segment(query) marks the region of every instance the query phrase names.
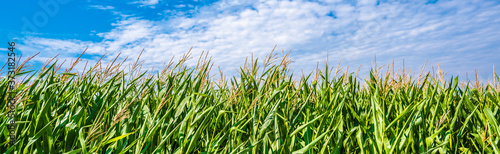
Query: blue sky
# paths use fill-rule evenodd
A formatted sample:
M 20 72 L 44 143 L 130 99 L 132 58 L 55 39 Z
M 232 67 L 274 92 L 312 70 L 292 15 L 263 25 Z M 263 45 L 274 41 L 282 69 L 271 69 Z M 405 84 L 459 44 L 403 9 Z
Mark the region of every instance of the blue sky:
M 188 0 L 184 1 L 142 0 L 117 1 L 105 0 L 98 1 L 86 0 L 41 0 L 28 2 L 18 1 L 5 1 L 1 7 L 2 17 L 0 28 L 0 42 L 6 42 L 0 48 L 2 52 L 0 62 L 5 63 L 7 56 L 7 41 L 16 41 L 17 53 L 22 53 L 24 58 L 39 52 L 41 53 L 31 61 L 36 67 L 57 54 L 60 61 L 76 59 L 84 49 L 89 48 L 82 58 L 92 64 L 106 52 L 105 61 L 110 61 L 121 52 L 122 58 L 128 57 L 135 59 L 143 48 L 144 68 L 160 67 L 174 56 L 179 57 L 192 47 L 193 58 L 198 56 L 203 51 L 209 51 L 216 65 L 228 74 L 235 73 L 235 67 L 243 66 L 246 57 L 253 55 L 262 59 L 277 45 L 278 52 L 291 50 L 292 69 L 298 74 L 315 70 L 318 61 L 322 65 L 328 52 L 331 65 L 337 65 L 341 60 L 341 66 L 349 66 L 351 71 L 355 71 L 362 64 L 362 70 L 369 70 L 376 54 L 378 66 L 389 64 L 394 60 L 396 66 L 402 66 L 404 60 L 406 67 L 418 73 L 428 59 L 427 71 L 431 71 L 439 63 L 442 69 L 450 75 L 465 77 L 466 72 L 471 79 L 476 68 L 481 79 L 491 79 L 493 66 L 500 67 L 500 0 L 428 0 L 403 1 L 387 0 L 323 0 L 301 1 L 254 1 L 244 0 L 228 1 Z M 194 58 L 186 63 L 191 66 L 196 66 L 197 58 Z M 75 68 L 81 70 L 85 63 Z

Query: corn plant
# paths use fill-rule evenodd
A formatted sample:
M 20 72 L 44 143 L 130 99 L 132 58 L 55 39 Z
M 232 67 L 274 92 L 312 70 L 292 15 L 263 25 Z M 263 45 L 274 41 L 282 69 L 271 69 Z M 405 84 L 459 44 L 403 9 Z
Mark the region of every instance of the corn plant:
M 394 64 L 385 71 L 375 65 L 364 79 L 358 77 L 357 73 L 345 71 L 338 67 L 335 71 L 326 63 L 325 68 L 297 77 L 290 71 L 288 53 L 279 58 L 272 51 L 260 65 L 258 59 L 251 59 L 238 69 L 238 74 L 227 78 L 220 71 L 218 75 L 211 75 L 213 63 L 207 56 L 201 56 L 196 67 L 187 67 L 184 62 L 190 58 L 188 53 L 177 62 L 172 61 L 158 72 L 141 71 L 139 58 L 126 71 L 124 61 L 116 63 L 116 58 L 103 68 L 100 61 L 80 74 L 71 71 L 79 59 L 68 69 L 61 71 L 58 62 L 49 62 L 39 70 L 25 69 L 24 63 L 18 66 L 17 76 L 27 76 L 24 80 L 17 82 L 15 93 L 8 93 L 8 81 L 4 77 L 0 83 L 1 116 L 0 131 L 0 152 L 9 153 L 183 153 L 294 153 L 500 153 L 499 105 L 500 99 L 498 77 L 495 73 L 494 82 L 485 84 L 461 81 L 455 76 L 446 81 L 442 73 L 434 74 L 422 72 L 419 76 L 412 76 L 404 70 L 394 72 Z M 16 140 L 14 145 L 9 145 L 7 99 L 10 94 L 16 97 Z

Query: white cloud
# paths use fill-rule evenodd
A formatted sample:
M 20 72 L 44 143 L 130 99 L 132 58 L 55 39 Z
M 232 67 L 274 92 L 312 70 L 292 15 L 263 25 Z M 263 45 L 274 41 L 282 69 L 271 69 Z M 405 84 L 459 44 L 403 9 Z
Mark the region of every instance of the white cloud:
M 94 49 L 101 49 L 99 50 L 91 50 L 87 53 L 97 54 L 101 52 L 102 48 L 96 48 L 96 43 L 91 42 L 87 41 L 73 40 L 66 40 L 52 39 L 33 37 L 28 37 L 23 43 L 20 48 L 23 49 L 23 53 L 25 51 L 31 52 L 29 51 L 42 52 L 37 50 L 42 49 L 43 49 L 44 54 L 43 52 L 40 56 L 51 55 L 46 53 L 58 53 L 62 55 L 68 55 L 68 56 L 81 53 L 84 49 L 88 47 Z M 30 50 L 25 50 L 33 47 L 37 47 Z
M 90 5 L 91 9 L 92 8 L 103 10 L 112 10 L 116 8 L 112 6 L 110 6 L 96 5 Z
M 176 8 L 183 8 L 187 6 L 183 4 L 182 4 L 178 5 L 175 5 Z
M 64 51 L 69 54 L 74 54 L 89 46 L 94 47 L 87 52 L 96 53 L 110 52 L 109 60 L 122 51 L 122 56 L 137 57 L 142 49 L 145 48 L 142 58 L 146 60 L 145 67 L 157 66 L 169 61 L 173 55 L 180 56 L 192 46 L 194 55 L 209 50 L 214 62 L 229 73 L 236 67 L 242 66 L 246 56 L 263 57 L 269 53 L 274 45 L 278 43 L 278 49 L 292 50 L 293 66 L 298 74 L 302 68 L 306 73 L 314 70 L 318 61 L 324 61 L 328 49 L 332 65 L 341 60 L 345 66 L 357 67 L 361 64 L 368 69 L 376 53 L 379 64 L 388 64 L 394 58 L 399 65 L 404 57 L 407 66 L 417 71 L 429 58 L 429 65 L 435 65 L 438 61 L 443 68 L 452 74 L 461 75 L 467 72 L 471 73 L 477 68 L 482 72 L 490 73 L 492 65 L 500 65 L 498 53 L 500 33 L 497 29 L 500 25 L 500 4 L 490 1 L 450 1 L 427 5 L 422 2 L 411 2 L 407 3 L 393 2 L 376 5 L 375 1 L 361 1 L 355 4 L 337 1 L 310 2 L 300 1 L 240 1 L 222 1 L 200 9 L 191 19 L 181 15 L 171 17 L 167 20 L 154 21 L 137 17 L 126 17 L 112 26 L 116 27 L 109 32 L 97 34 L 103 38 L 103 42 L 87 42 L 75 40 L 66 41 L 37 38 L 28 39 L 27 47 L 55 51 Z M 187 63 L 195 67 L 195 60 Z M 323 5 L 326 3 L 337 3 L 334 5 Z
M 140 1 L 135 1 L 131 3 L 134 4 L 140 4 L 141 7 L 148 6 L 152 8 L 155 8 L 154 4 L 155 5 L 157 5 L 159 2 L 159 0 L 138 0 Z
M 0 48 L 0 51 L 10 51 L 8 49 L 4 48 Z

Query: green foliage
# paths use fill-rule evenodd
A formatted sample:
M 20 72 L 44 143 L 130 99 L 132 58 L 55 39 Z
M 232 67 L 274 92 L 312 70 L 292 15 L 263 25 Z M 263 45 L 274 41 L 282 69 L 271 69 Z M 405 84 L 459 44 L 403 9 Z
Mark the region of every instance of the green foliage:
M 127 73 L 112 64 L 101 71 L 98 64 L 83 74 L 65 72 L 57 73 L 56 63 L 41 69 L 39 73 L 17 84 L 16 133 L 18 140 L 14 146 L 9 146 L 7 107 L 7 78 L 0 81 L 1 118 L 0 152 L 17 153 L 284 153 L 488 153 L 499 153 L 500 144 L 499 109 L 500 95 L 497 81 L 486 86 L 463 84 L 456 78 L 446 81 L 439 77 L 424 74 L 415 79 L 407 75 L 388 71 L 384 76 L 374 69 L 367 80 L 359 81 L 356 75 L 336 71 L 334 77 L 330 76 L 328 67 L 323 71 L 318 70 L 315 74 L 303 75 L 299 81 L 295 80 L 287 67 L 290 61 L 285 55 L 279 64 L 272 62 L 277 59 L 272 54 L 264 60 L 263 69 L 254 60 L 239 69 L 239 74 L 227 80 L 221 75 L 219 82 L 213 80 L 209 74 L 212 64 L 209 60 L 199 61 L 197 68 L 188 68 L 183 65 L 187 56 L 174 65 L 170 65 L 156 75 L 148 76 L 137 69 L 137 62 L 132 67 L 132 71 Z M 27 71 L 18 71 L 21 75 Z

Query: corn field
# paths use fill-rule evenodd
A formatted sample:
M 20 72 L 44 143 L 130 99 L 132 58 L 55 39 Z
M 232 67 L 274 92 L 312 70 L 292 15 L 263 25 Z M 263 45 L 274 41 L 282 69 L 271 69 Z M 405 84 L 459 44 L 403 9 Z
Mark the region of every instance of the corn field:
M 435 73 L 421 71 L 419 75 L 412 75 L 404 69 L 394 70 L 394 64 L 381 67 L 373 66 L 367 77 L 361 79 L 356 72 L 350 72 L 339 67 L 321 66 L 314 72 L 297 76 L 290 71 L 291 60 L 285 52 L 282 57 L 272 52 L 262 60 L 250 58 L 236 75 L 228 77 L 213 67 L 213 62 L 205 55 L 200 56 L 197 67 L 189 67 L 184 63 L 191 57 L 188 53 L 175 62 L 170 60 L 159 72 L 141 71 L 142 62 L 139 58 L 130 65 L 114 60 L 105 65 L 100 61 L 93 66 L 86 66 L 84 72 L 76 72 L 72 69 L 80 60 L 75 61 L 68 69 L 62 71 L 59 62 L 50 60 L 39 70 L 25 68 L 26 61 L 17 67 L 16 89 L 8 89 L 8 82 L 5 76 L 0 83 L 1 94 L 0 153 L 147 153 L 277 153 L 281 154 L 298 153 L 500 153 L 499 103 L 500 99 L 498 76 L 491 82 L 461 81 L 456 76 L 446 80 L 442 71 Z M 15 95 L 16 103 L 15 115 L 17 140 L 14 145 L 9 145 L 9 123 L 7 99 L 10 94 Z

